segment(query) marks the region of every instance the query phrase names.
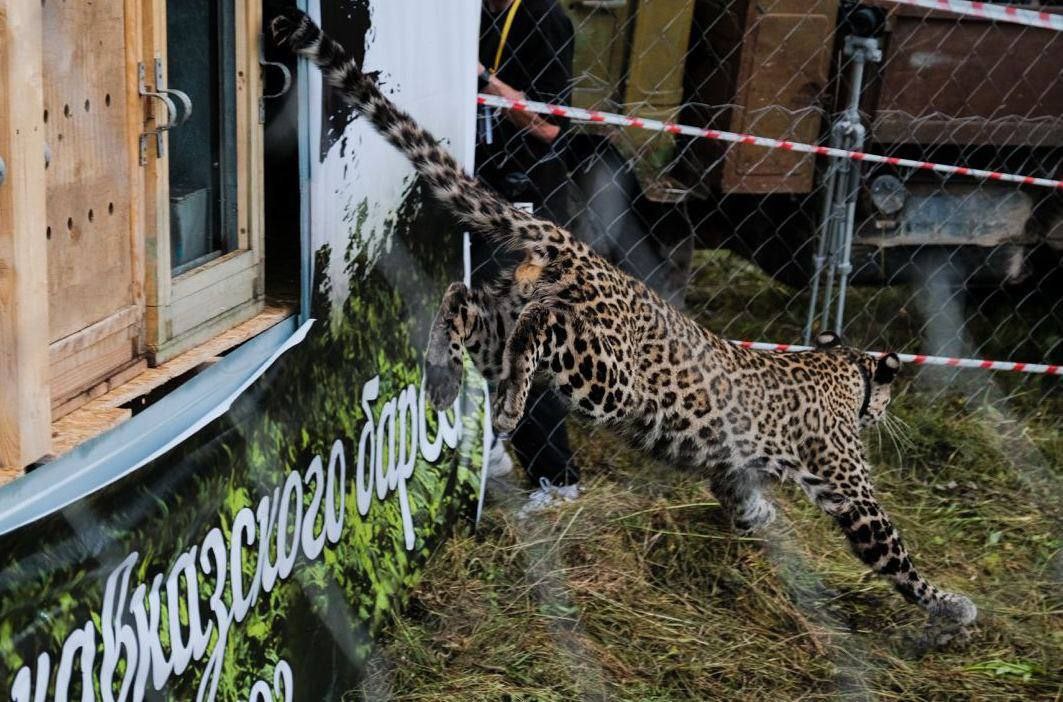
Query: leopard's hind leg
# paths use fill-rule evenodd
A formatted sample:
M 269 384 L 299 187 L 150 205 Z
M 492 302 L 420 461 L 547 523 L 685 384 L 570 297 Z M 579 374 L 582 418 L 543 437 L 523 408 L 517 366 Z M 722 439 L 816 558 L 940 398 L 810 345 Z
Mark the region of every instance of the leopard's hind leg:
M 476 366 L 488 381 L 497 380 L 500 371 L 502 352 L 505 342 L 505 322 L 508 300 L 487 289 L 470 290 L 464 283 L 456 282 L 448 287 L 431 328 L 425 356 L 425 370 L 427 391 L 435 407 L 446 407 L 453 403 L 460 386 L 462 371 L 462 349 L 467 350 Z
M 804 490 L 821 509 L 834 518 L 845 534 L 856 556 L 881 576 L 887 578 L 906 599 L 923 607 L 928 613 L 927 642 L 935 645 L 966 636 L 968 627 L 977 618 L 977 609 L 971 600 L 964 595 L 946 592 L 933 585 L 918 573 L 898 532 L 874 496 L 863 455 L 840 456 L 833 451 L 822 455 L 814 470 L 801 471 L 796 478 Z
M 727 513 L 736 532 L 741 535 L 746 536 L 756 533 L 771 523 L 776 518 L 776 511 L 774 506 L 763 493 L 761 476 L 754 468 L 747 466 L 736 469 L 730 462 L 713 465 L 710 482 L 713 494 Z

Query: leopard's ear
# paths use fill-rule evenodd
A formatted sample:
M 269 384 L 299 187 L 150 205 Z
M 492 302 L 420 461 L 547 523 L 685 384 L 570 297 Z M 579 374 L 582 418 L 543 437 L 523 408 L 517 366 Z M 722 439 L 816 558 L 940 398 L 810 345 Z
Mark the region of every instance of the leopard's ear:
M 874 382 L 881 384 L 889 384 L 895 379 L 901 367 L 901 362 L 896 353 L 888 353 L 881 357 L 877 362 L 874 375 Z
M 815 345 L 817 349 L 825 349 L 834 348 L 840 346 L 842 342 L 840 335 L 832 331 L 821 331 L 815 338 Z

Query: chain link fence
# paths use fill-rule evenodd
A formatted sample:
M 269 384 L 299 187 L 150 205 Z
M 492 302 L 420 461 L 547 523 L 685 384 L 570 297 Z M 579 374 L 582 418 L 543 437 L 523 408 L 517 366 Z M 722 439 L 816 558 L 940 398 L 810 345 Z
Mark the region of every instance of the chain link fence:
M 1028 180 L 1063 178 L 1063 32 L 886 0 L 854 2 L 831 0 L 560 0 L 574 30 L 570 90 L 536 96 L 536 81 L 559 70 L 564 57 L 541 67 L 523 67 L 533 89 L 524 91 L 530 99 L 714 130 L 881 155 L 891 161 L 876 163 L 674 133 L 613 126 L 600 118 L 570 120 L 543 159 L 563 159 L 568 178 L 549 194 L 536 191 L 537 180 L 513 198 L 536 201 L 615 263 L 641 278 L 717 333 L 730 339 L 805 344 L 817 329 L 836 329 L 854 346 L 919 354 L 1053 364 L 1063 364 L 1063 189 L 895 165 L 898 158 L 1016 174 Z M 1023 433 L 1031 422 L 1048 433 L 1063 429 L 1063 390 L 1059 376 L 948 368 L 909 368 L 907 392 L 965 413 L 993 407 L 1000 426 Z M 542 36 L 507 36 L 498 76 L 506 76 L 506 61 L 520 61 L 522 45 L 557 39 L 545 9 Z M 1015 2 L 1010 6 L 1049 15 L 1063 12 L 1063 2 Z M 505 111 L 486 106 L 484 122 L 506 120 Z
M 848 344 L 874 350 L 1057 364 L 1063 363 L 1063 189 L 1026 180 L 1063 177 L 1063 36 L 1057 31 L 913 6 L 926 0 L 511 0 L 484 0 L 479 59 L 494 75 L 481 90 L 477 174 L 506 197 L 562 224 L 716 333 L 733 340 L 801 344 L 822 328 L 840 329 Z M 524 476 L 503 477 L 507 455 L 501 443 L 491 450 L 487 508 L 475 535 L 457 535 L 434 559 L 412 602 L 413 616 L 393 623 L 394 635 L 370 669 L 371 694 L 406 699 L 1048 699 L 1059 694 L 1063 424 L 1063 377 L 915 364 L 903 370 L 884 426 L 891 436 L 867 436 L 875 486 L 914 554 L 939 583 L 971 596 L 980 609 L 980 631 L 958 652 L 929 653 L 917 633 L 922 620 L 844 550 L 834 526 L 791 485 L 771 490 L 780 518 L 763 536 L 738 540 L 700 472 L 675 470 L 597 430 L 566 420 L 564 407 L 550 393 L 535 389 L 509 445 L 537 489 L 528 496 Z M 510 264 L 473 240 L 473 284 Z M 832 147 L 885 157 L 836 158 L 818 152 Z M 1063 3 L 1010 6 L 1063 15 Z M 997 176 L 972 177 L 974 168 L 1019 175 L 1018 184 Z M 949 175 L 924 163 L 960 166 Z

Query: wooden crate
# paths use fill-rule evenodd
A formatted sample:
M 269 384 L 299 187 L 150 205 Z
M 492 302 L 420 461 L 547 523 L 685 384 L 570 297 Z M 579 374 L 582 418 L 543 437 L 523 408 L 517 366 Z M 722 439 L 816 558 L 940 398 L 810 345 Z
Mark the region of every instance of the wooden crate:
M 208 264 L 174 276 L 169 249 L 169 197 L 166 155 L 141 147 L 141 136 L 169 121 L 157 111 L 160 104 L 142 95 L 140 64 L 145 66 L 147 89 L 155 89 L 154 59 L 166 60 L 165 12 L 183 0 L 0 1 L 0 154 L 8 171 L 0 189 L 0 466 L 16 472 L 51 451 L 50 423 L 144 371 L 149 362 L 161 362 L 194 347 L 256 315 L 263 306 L 263 137 L 258 115 L 261 81 L 258 53 L 262 26 L 259 0 L 235 0 L 235 68 L 237 159 L 235 249 Z

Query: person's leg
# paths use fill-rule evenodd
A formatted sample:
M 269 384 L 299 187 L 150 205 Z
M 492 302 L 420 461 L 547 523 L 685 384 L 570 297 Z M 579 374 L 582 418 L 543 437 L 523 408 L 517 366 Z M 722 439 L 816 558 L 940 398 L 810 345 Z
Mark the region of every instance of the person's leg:
M 532 482 L 539 487 L 544 478 L 550 485 L 563 486 L 576 484 L 580 478 L 579 467 L 573 456 L 565 425 L 566 407 L 554 391 L 533 386 L 527 398 L 525 414 L 512 434 L 510 443 Z
M 568 407 L 553 389 L 533 387 L 527 398 L 525 414 L 513 433 L 511 444 L 533 484 L 545 489 L 547 484 L 555 487 L 576 486 L 580 477 L 579 468 L 573 456 L 565 422 Z M 569 175 L 565 161 L 552 152 L 536 162 L 528 171 L 537 214 L 565 226 L 568 222 Z

